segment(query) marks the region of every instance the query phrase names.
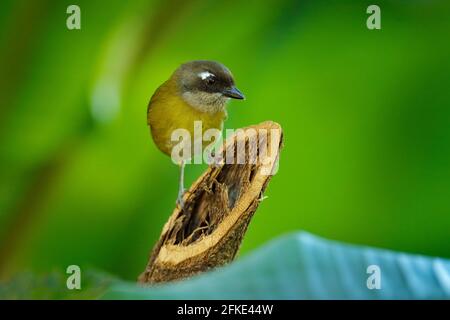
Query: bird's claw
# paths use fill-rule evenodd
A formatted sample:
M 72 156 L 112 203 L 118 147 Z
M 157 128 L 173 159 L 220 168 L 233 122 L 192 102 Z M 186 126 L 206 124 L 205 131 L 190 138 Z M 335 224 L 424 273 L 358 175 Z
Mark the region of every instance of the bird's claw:
M 222 167 L 223 163 L 222 163 L 218 161 L 213 161 L 210 165 L 212 168 L 217 169 Z
M 211 152 L 211 153 L 207 155 L 208 165 L 215 169 L 220 168 L 221 168 L 224 163 L 223 164 L 223 159 L 220 157 L 216 157 L 214 152 Z
M 265 196 L 265 195 L 261 193 L 260 197 L 259 197 L 258 201 L 261 202 L 269 197 L 267 196 Z
M 176 205 L 177 205 L 180 207 L 181 211 L 184 207 L 185 202 L 183 197 L 185 192 L 185 189 L 181 189 L 179 193 L 176 201 Z

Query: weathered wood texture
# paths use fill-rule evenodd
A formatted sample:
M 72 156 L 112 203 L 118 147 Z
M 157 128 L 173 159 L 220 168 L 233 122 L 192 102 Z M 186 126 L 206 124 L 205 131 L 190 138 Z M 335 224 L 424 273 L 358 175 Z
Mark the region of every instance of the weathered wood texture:
M 245 128 L 228 138 L 219 154 L 226 160 L 224 164 L 210 166 L 186 193 L 184 197 L 185 203 L 183 209 L 176 208 L 163 228 L 160 238 L 154 247 L 147 266 L 139 278 L 140 283 L 152 283 L 165 282 L 185 278 L 225 264 L 233 260 L 237 252 L 252 217 L 259 205 L 264 191 L 269 181 L 278 168 L 279 153 L 282 146 L 282 131 L 280 126 L 273 122 L 265 122 L 258 125 Z M 231 157 L 235 162 L 229 165 Z

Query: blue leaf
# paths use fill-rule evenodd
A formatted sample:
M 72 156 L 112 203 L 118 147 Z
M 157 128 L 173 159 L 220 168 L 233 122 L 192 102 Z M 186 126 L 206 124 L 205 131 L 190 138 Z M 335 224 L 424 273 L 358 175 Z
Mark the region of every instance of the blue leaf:
M 112 286 L 103 298 L 109 299 L 450 299 L 450 260 L 395 252 L 367 247 L 344 244 L 320 238 L 303 232 L 279 238 L 232 264 L 187 280 L 167 284 L 144 287 L 128 283 L 119 283 Z M 368 279 L 373 274 L 367 272 L 367 268 L 374 265 L 379 268 L 380 288 L 369 289 Z

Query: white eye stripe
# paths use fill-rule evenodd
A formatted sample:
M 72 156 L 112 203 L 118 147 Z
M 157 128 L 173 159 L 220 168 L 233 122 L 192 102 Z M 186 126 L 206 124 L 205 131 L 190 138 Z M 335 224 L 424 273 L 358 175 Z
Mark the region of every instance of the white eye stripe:
M 204 80 L 211 77 L 215 77 L 215 75 L 207 71 L 204 71 L 198 74 L 198 76 L 203 80 Z

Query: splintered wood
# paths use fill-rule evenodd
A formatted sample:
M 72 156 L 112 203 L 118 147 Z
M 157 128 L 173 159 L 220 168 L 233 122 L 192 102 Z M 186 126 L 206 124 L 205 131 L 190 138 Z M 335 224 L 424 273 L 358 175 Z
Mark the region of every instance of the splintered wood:
M 185 203 L 182 210 L 177 206 L 173 213 L 163 228 L 160 238 L 154 247 L 146 269 L 139 277 L 139 283 L 152 283 L 165 282 L 185 278 L 225 264 L 233 260 L 238 250 L 249 223 L 259 204 L 264 191 L 270 179 L 277 169 L 279 155 L 282 145 L 282 131 L 280 126 L 273 122 L 265 122 L 257 125 L 238 130 L 225 143 L 218 155 L 223 161 L 210 166 L 197 181 L 193 184 L 184 197 Z

